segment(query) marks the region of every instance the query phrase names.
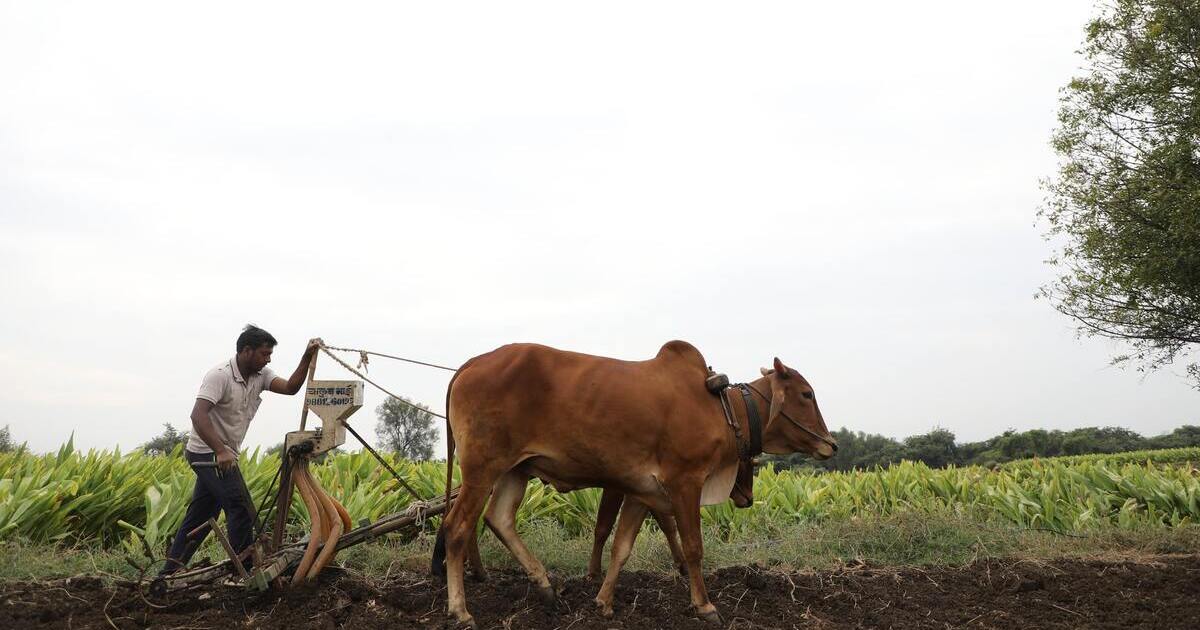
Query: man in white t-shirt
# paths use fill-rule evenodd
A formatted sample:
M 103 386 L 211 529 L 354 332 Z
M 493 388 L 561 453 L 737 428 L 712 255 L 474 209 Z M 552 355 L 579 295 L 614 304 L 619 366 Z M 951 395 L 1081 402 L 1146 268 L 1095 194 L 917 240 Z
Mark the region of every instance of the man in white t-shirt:
M 186 566 L 192 554 L 207 535 L 207 531 L 189 541 L 188 534 L 224 510 L 231 545 L 239 553 L 253 543 L 254 508 L 242 477 L 237 467 L 237 459 L 243 439 L 261 401 L 261 394 L 264 390 L 286 395 L 294 395 L 303 387 L 309 366 L 321 343 L 320 339 L 311 339 L 292 376 L 285 380 L 268 368 L 277 341 L 269 332 L 249 324 L 237 339 L 237 355 L 207 371 L 191 412 L 192 430 L 184 454 L 197 476 L 192 498 L 183 521 L 169 549 L 167 563 L 162 572 L 169 573 Z

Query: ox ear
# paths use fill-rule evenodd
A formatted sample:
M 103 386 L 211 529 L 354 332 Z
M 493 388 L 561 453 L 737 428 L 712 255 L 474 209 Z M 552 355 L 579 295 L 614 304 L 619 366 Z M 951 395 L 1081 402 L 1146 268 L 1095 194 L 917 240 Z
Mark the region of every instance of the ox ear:
M 776 372 L 780 375 L 780 377 L 785 379 L 789 377 L 789 369 L 782 363 L 778 357 L 774 357 L 774 368 Z
M 786 398 L 785 389 L 782 383 L 777 379 L 771 379 L 771 385 L 772 393 L 770 405 L 769 416 L 766 426 L 772 426 L 782 411 Z
M 786 386 L 781 381 L 785 376 L 786 372 L 773 372 L 781 378 L 775 378 L 769 379 L 770 385 L 770 414 L 767 419 L 767 426 L 773 425 L 775 421 L 784 408 L 784 401 L 787 400 L 786 395 Z M 763 376 L 772 372 L 768 370 L 762 370 Z M 775 364 L 779 366 L 779 359 L 775 359 Z
M 763 376 L 767 376 L 771 374 L 771 370 L 767 368 L 760 368 L 760 374 Z

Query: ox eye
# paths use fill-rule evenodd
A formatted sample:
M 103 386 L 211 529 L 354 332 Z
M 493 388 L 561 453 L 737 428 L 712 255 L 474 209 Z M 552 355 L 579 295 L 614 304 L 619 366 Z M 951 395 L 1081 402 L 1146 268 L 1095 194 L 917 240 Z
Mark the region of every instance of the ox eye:
M 814 396 L 813 392 L 803 392 L 802 395 L 804 398 L 812 400 Z

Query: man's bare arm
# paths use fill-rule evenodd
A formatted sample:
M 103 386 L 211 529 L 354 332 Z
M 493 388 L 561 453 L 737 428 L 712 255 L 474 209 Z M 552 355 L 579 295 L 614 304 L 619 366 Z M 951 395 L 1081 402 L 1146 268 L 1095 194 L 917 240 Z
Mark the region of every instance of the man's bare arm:
M 218 467 L 226 471 L 236 463 L 236 454 L 221 440 L 212 423 L 209 413 L 214 406 L 212 402 L 201 398 L 197 398 L 191 413 L 192 427 L 201 440 L 212 449 L 215 454 Z
M 269 390 L 277 394 L 294 395 L 302 388 L 305 382 L 310 364 L 323 342 L 319 337 L 309 340 L 307 347 L 291 377 L 286 380 L 280 377 L 275 377 L 269 385 Z

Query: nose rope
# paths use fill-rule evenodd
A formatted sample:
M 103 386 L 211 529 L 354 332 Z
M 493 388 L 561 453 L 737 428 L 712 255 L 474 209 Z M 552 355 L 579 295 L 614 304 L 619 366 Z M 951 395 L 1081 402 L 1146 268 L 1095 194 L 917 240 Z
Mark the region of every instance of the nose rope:
M 822 436 L 802 425 L 780 409 L 780 414 L 798 428 L 813 437 L 825 443 L 835 450 L 837 449 L 837 444 L 831 440 Z M 746 386 L 757 394 L 769 404 L 771 401 L 765 395 L 752 385 L 747 382 Z

